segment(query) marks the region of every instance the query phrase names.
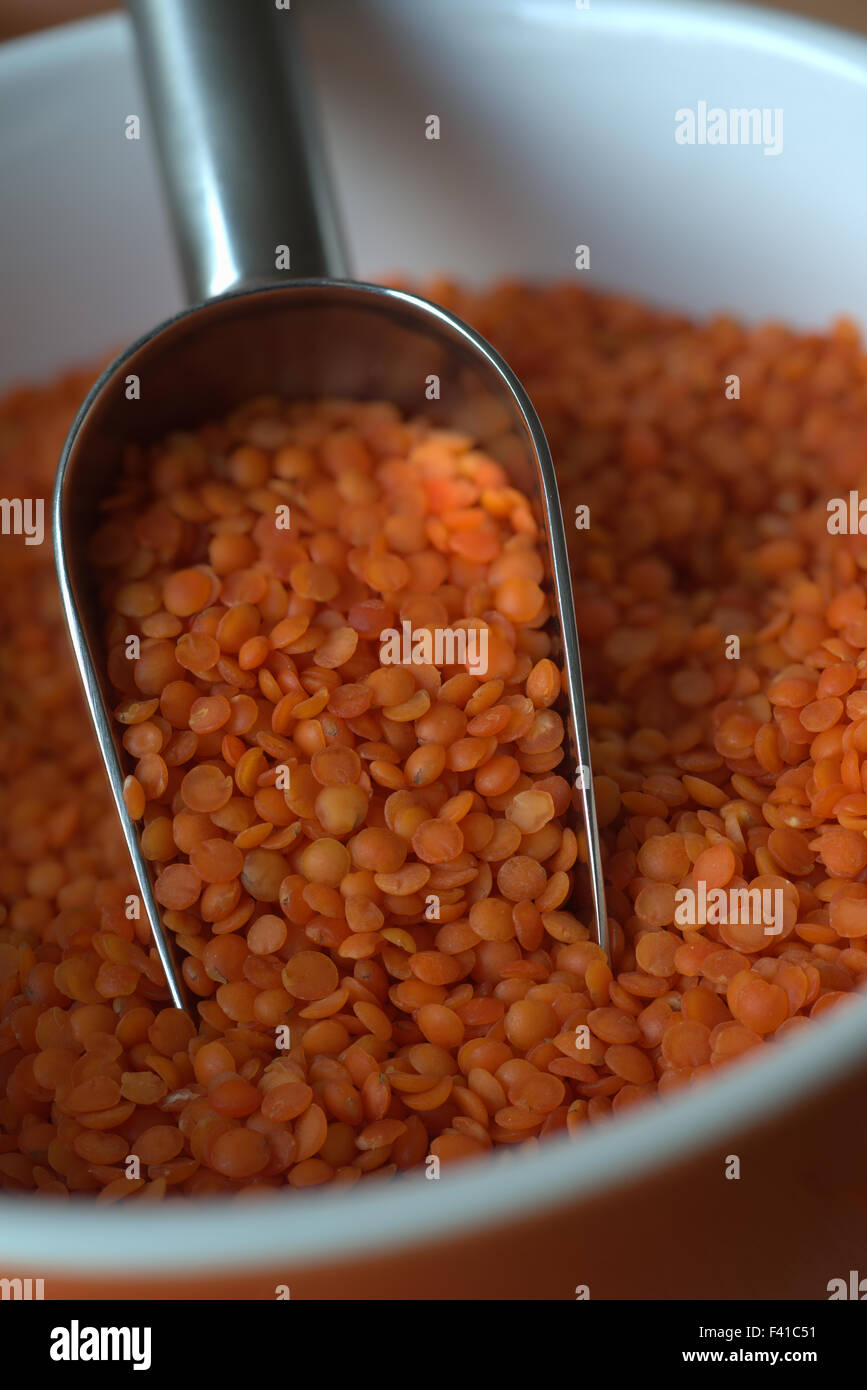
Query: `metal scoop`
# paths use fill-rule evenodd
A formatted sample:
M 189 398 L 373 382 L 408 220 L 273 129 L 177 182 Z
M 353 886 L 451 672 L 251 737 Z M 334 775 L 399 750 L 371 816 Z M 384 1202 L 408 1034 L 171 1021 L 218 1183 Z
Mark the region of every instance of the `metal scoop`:
M 79 411 L 62 454 L 53 499 L 55 555 L 65 613 L 92 718 L 144 903 L 175 1006 L 192 1009 L 169 931 L 164 930 L 137 832 L 124 804 L 121 751 L 111 709 L 116 700 L 107 681 L 103 633 L 87 546 L 128 444 L 148 444 L 169 432 L 225 415 L 242 400 L 264 394 L 290 398 L 334 396 L 388 399 L 410 413 L 468 430 L 507 467 L 514 485 L 534 499 L 546 532 L 571 749 L 576 768 L 574 805 L 583 809 L 596 940 L 608 951 L 608 934 L 580 658 L 562 514 L 551 458 L 541 424 L 521 384 L 500 356 L 471 328 L 443 309 L 411 293 L 344 279 L 341 241 L 290 28 L 298 19 L 265 0 L 130 0 L 189 299 L 195 304 L 134 343 L 103 373 Z M 126 387 L 130 376 L 139 378 L 140 399 L 129 400 Z M 426 382 L 439 378 L 439 400 L 427 400 Z M 280 72 L 280 53 L 290 65 L 289 75 Z

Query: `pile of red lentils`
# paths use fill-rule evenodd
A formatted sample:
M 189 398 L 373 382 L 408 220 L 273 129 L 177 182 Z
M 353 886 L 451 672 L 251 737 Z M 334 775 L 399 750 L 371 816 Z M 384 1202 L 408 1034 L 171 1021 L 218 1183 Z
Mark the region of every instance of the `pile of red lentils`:
M 481 294 L 439 282 L 426 291 L 474 324 L 502 351 L 528 386 L 552 444 L 569 529 L 614 951 L 611 966 L 591 939 L 579 894 L 586 848 L 572 812 L 562 703 L 536 517 L 493 457 L 468 435 L 407 419 L 386 402 L 260 400 L 131 457 L 93 544 L 127 771 L 126 794 L 199 1018 L 172 1009 L 113 814 L 63 628 L 50 549 L 2 538 L 1 754 L 6 778 L 0 818 L 0 1182 L 7 1189 L 93 1193 L 102 1201 L 365 1182 L 543 1140 L 714 1075 L 717 1067 L 783 1037 L 850 996 L 867 971 L 867 591 L 862 537 L 829 535 L 827 500 L 857 488 L 867 469 L 867 356 L 845 322 L 823 337 L 717 319 L 702 327 L 623 298 L 507 284 Z M 17 394 L 0 406 L 0 487 L 8 497 L 28 485 L 46 494 L 85 376 Z M 381 663 L 381 634 L 407 620 L 417 629 L 484 629 L 489 668 Z M 677 892 L 705 887 L 781 889 L 785 910 L 780 934 L 752 922 L 676 925 Z M 570 526 L 577 508 L 589 508 L 589 526 Z

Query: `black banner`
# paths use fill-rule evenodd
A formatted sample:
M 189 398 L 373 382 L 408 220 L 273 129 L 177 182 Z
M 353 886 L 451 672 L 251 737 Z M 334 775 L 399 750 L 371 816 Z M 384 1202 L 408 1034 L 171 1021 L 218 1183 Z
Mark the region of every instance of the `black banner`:
M 277 1368 L 291 1349 L 314 1345 L 342 1360 L 359 1334 L 354 1356 L 357 1366 L 371 1328 L 371 1304 L 335 1304 L 282 1297 L 272 1301 L 214 1302 L 104 1302 L 3 1299 L 0 1303 L 0 1329 L 8 1345 L 26 1349 L 26 1370 L 59 1384 L 83 1375 L 113 1383 L 120 1377 L 194 1373 L 198 1382 L 209 1372 L 225 1377 Z M 545 1313 L 529 1303 L 522 1322 L 516 1322 L 513 1302 L 473 1301 L 460 1317 L 465 1331 L 473 1315 L 478 1336 L 459 1337 L 461 1365 L 470 1368 L 473 1356 L 489 1364 L 502 1337 L 501 1350 L 549 1346 L 552 1358 L 564 1355 L 578 1370 L 603 1359 L 620 1374 L 633 1369 L 702 1371 L 709 1367 L 809 1368 L 822 1374 L 850 1368 L 864 1341 L 864 1314 L 843 1296 L 820 1302 L 607 1302 L 578 1299 L 572 1308 L 559 1303 Z M 379 1332 L 380 1354 L 409 1367 L 418 1353 L 418 1335 L 428 1318 L 418 1306 L 406 1303 L 399 1318 L 388 1305 L 373 1313 Z M 443 1322 L 435 1322 L 441 1357 L 459 1349 Z M 326 1340 L 333 1317 L 340 1330 L 338 1341 Z

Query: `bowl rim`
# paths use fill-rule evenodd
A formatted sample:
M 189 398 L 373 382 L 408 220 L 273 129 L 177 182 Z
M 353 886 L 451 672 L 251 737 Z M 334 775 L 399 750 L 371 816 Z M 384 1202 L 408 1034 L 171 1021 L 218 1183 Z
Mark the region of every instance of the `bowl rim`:
M 786 1114 L 828 1082 L 841 1082 L 867 1061 L 867 999 L 859 994 L 781 1045 L 771 1043 L 768 1057 L 742 1059 L 709 1083 L 685 1088 L 589 1129 L 577 1144 L 568 1136 L 549 1137 L 533 1151 L 488 1156 L 434 1183 L 415 1173 L 395 1182 L 342 1192 L 326 1190 L 243 1199 L 205 1198 L 157 1205 L 100 1207 L 84 1197 L 62 1204 L 27 1194 L 0 1194 L 0 1254 L 6 1273 L 11 1260 L 41 1274 L 74 1270 L 79 1276 L 134 1273 L 137 1279 L 204 1274 L 225 1260 L 237 1271 L 317 1265 L 390 1255 L 408 1246 L 430 1245 L 547 1215 L 626 1182 L 654 1177 L 661 1168 L 699 1157 L 720 1140 L 733 1147 L 746 1130 Z
M 125 1273 L 140 1279 L 209 1274 L 223 1260 L 240 1272 L 278 1266 L 310 1266 L 395 1252 L 537 1217 L 703 1153 L 721 1138 L 732 1144 L 746 1129 L 785 1114 L 826 1084 L 842 1080 L 867 1061 L 867 1000 L 858 995 L 760 1058 L 746 1058 L 711 1083 L 679 1091 L 588 1130 L 577 1145 L 567 1136 L 552 1137 L 530 1152 L 507 1151 L 450 1174 L 446 1182 L 429 1182 L 421 1175 L 364 1190 L 304 1192 L 297 1205 L 282 1192 L 252 1200 L 203 1199 L 161 1206 L 101 1208 L 84 1198 L 61 1206 L 27 1194 L 0 1193 L 0 1259 L 43 1272 L 74 1270 L 79 1276 Z M 667 32 L 698 41 L 721 37 L 867 86 L 867 38 L 811 19 L 718 1 L 698 7 L 692 0 L 609 0 L 607 5 L 569 14 L 544 0 L 529 7 L 524 0 L 508 0 L 518 14 L 539 23 L 583 23 L 600 32 Z M 83 57 L 120 58 L 130 50 L 129 22 L 122 13 L 93 18 L 13 40 L 0 47 L 0 78 L 44 80 L 46 67 L 60 68 Z
M 689 38 L 712 39 L 721 36 L 740 45 L 761 50 L 867 85 L 867 35 L 823 20 L 736 0 L 606 0 L 604 7 L 591 5 L 585 10 L 566 10 L 558 0 L 495 0 L 500 11 L 506 4 L 518 18 L 563 29 L 579 23 L 598 32 L 649 32 L 683 38 L 682 26 L 689 25 Z M 99 14 L 13 37 L 0 44 L 0 80 L 15 74 L 18 67 L 42 80 L 46 63 L 66 66 L 80 56 L 128 56 L 132 40 L 131 20 L 124 11 Z M 465 0 L 445 0 L 465 13 Z M 491 4 L 492 0 L 480 0 L 480 4 Z

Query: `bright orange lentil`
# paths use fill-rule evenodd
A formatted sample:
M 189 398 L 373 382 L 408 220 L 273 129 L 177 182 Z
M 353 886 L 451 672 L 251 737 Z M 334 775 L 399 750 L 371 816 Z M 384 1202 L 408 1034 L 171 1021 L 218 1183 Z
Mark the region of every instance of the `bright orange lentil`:
M 726 325 L 727 353 L 746 355 L 774 386 L 774 409 L 809 431 L 809 468 L 786 453 L 785 488 L 803 500 L 796 535 L 781 534 L 772 423 L 736 413 L 720 437 L 713 381 L 643 370 L 658 359 L 718 356 L 717 332 L 637 307 L 646 424 L 633 421 L 636 338 L 613 302 L 569 288 L 483 296 L 450 286 L 450 304 L 494 339 L 540 399 L 568 503 L 591 500 L 597 541 L 572 553 L 615 946 L 613 970 L 593 951 L 571 896 L 583 847 L 566 825 L 572 793 L 536 521 L 497 464 L 469 445 L 375 402 L 249 403 L 224 422 L 130 455 L 115 502 L 93 535 L 129 796 L 165 915 L 200 1003 L 199 1031 L 166 1002 L 145 922 L 125 916 L 134 884 L 101 783 L 42 557 L 4 548 L 0 605 L 13 698 L 5 716 L 7 791 L 0 812 L 0 1065 L 5 1085 L 1 1122 L 1 1182 L 127 1198 L 136 1186 L 106 1173 L 139 1143 L 151 1157 L 146 1198 L 346 1182 L 421 1165 L 430 1153 L 448 1162 L 586 1124 L 710 1070 L 839 1006 L 863 978 L 867 699 L 857 687 L 867 624 L 860 537 L 828 541 L 824 495 L 850 487 L 846 454 L 819 423 L 797 336 Z M 0 403 L 0 481 L 48 468 L 85 379 Z M 488 624 L 488 673 L 381 664 L 380 635 L 407 615 L 417 626 Z M 752 923 L 677 924 L 674 892 L 701 881 L 708 889 L 786 885 L 785 935 L 774 938 Z M 855 336 L 812 337 L 810 350 L 856 424 L 863 418 L 863 369 Z M 574 437 L 597 438 L 602 401 L 610 469 L 575 451 Z M 736 664 L 721 655 L 732 612 L 754 633 Z M 45 1146 L 44 1177 L 17 1143 L 53 1124 L 59 1133 Z M 291 484 L 293 530 L 274 526 L 275 499 Z M 634 472 L 653 482 L 639 517 L 627 504 Z M 693 436 L 702 440 L 702 469 L 679 466 Z M 138 662 L 123 652 L 130 631 L 142 638 Z M 591 1046 L 575 1050 L 576 1026 L 588 1022 Z

